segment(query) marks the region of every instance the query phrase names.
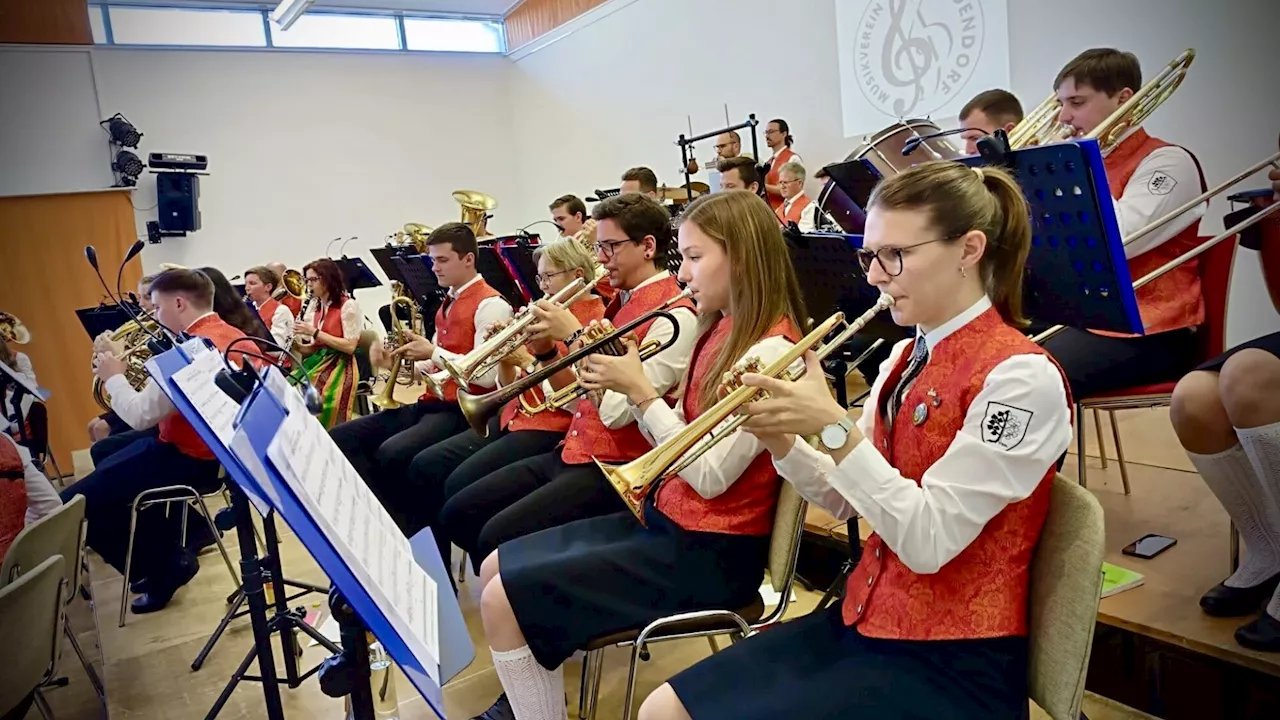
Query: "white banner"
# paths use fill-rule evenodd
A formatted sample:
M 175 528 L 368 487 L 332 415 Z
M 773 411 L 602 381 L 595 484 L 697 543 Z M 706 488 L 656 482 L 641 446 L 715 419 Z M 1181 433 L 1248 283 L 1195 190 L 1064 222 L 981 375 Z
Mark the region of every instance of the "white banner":
M 869 135 L 901 119 L 953 117 L 977 93 L 994 88 L 1009 89 L 1009 57 L 1006 0 L 835 0 L 844 137 Z

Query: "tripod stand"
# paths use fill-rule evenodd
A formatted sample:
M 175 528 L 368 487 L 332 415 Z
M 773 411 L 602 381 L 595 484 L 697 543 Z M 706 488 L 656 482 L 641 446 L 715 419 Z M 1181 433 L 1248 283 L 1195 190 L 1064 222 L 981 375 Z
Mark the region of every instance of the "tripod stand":
M 848 534 L 849 556 L 842 564 L 839 572 L 815 608 L 815 612 L 828 608 L 832 602 L 840 597 L 849 576 L 860 560 L 862 550 L 859 540 L 858 518 L 856 516 L 846 521 L 846 530 Z
M 300 629 L 332 652 L 339 652 L 339 648 L 304 622 L 298 614 L 289 612 L 283 590 L 283 583 L 279 569 L 278 544 L 273 523 L 265 522 L 270 553 L 265 559 L 275 588 L 276 614 L 269 618 L 264 591 L 264 559 L 258 557 L 251 511 L 247 495 L 234 483 L 227 484 L 241 551 L 241 570 L 243 599 L 247 604 L 254 636 L 254 643 L 207 715 L 205 720 L 211 720 L 217 716 L 241 680 L 260 682 L 263 687 L 267 717 L 271 720 L 284 720 L 279 686 L 282 682 L 277 676 L 271 639 L 273 633 L 280 632 L 286 678 L 283 682 L 293 689 L 317 671 L 317 667 L 299 677 L 297 663 L 299 652 L 294 631 Z M 256 657 L 260 675 L 248 675 L 247 671 Z M 224 618 L 224 623 L 218 630 L 224 629 L 228 618 Z
M 329 697 L 349 697 L 348 720 L 375 720 L 375 706 L 371 680 L 369 644 L 369 632 L 355 611 L 336 587 L 330 591 L 329 602 L 332 615 L 339 623 L 341 630 L 342 649 L 324 662 L 320 668 L 320 683 L 322 691 Z M 385 672 L 380 698 L 386 700 L 388 683 L 393 682 L 390 672 Z

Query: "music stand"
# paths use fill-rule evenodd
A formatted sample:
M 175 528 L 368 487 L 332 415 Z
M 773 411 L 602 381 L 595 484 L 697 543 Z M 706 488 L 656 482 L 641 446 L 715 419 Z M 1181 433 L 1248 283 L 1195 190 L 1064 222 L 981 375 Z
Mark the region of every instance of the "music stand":
M 357 257 L 344 256 L 334 261 L 339 267 L 342 272 L 347 289 L 352 293 L 356 290 L 382 286 L 382 283 L 361 258 Z
M 413 253 L 406 253 L 405 248 L 390 246 L 375 248 L 369 250 L 377 263 L 389 280 L 400 283 L 403 287 L 407 284 L 394 260 L 397 257 L 403 257 Z
M 78 309 L 75 312 L 83 328 L 91 339 L 95 339 L 104 332 L 112 332 L 121 327 L 132 319 L 129 313 L 118 304 L 107 305 L 103 304 L 95 307 Z
M 529 302 L 542 298 L 544 294 L 537 282 L 537 264 L 534 259 L 534 252 L 541 243 L 540 234 L 527 234 L 497 238 L 496 244 L 510 271 L 523 290 L 523 295 Z
M 393 256 L 392 261 L 403 278 L 403 286 L 410 294 L 411 299 L 418 305 L 423 314 L 424 331 L 429 336 L 434 333 L 435 314 L 447 292 L 439 283 L 433 271 L 431 257 L 426 255 Z
M 476 269 L 483 277 L 486 282 L 497 291 L 514 307 L 520 307 L 530 302 L 525 290 L 516 279 L 514 270 L 508 266 L 508 261 L 494 244 L 487 241 L 478 248 L 476 256 Z

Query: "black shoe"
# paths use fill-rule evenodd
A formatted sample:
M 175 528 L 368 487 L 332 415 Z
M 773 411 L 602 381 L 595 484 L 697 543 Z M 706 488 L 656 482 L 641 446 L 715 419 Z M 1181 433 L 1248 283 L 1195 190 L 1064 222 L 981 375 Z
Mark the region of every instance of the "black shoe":
M 515 715 L 507 696 L 504 692 L 488 710 L 470 720 L 515 720 Z
M 1206 614 L 1218 617 L 1241 617 L 1256 614 L 1261 606 L 1270 599 L 1280 582 L 1280 574 L 1276 574 L 1258 585 L 1247 588 L 1236 588 L 1220 583 L 1202 596 L 1200 605 Z
M 178 567 L 177 574 L 172 577 L 170 583 L 159 580 L 146 579 L 146 591 L 131 603 L 131 611 L 135 614 L 146 614 L 158 611 L 166 607 L 178 589 L 190 582 L 199 571 L 199 564 L 197 560 L 192 559 L 182 561 Z
M 129 584 L 129 592 L 132 594 L 144 594 L 148 592 L 149 584 L 149 578 L 142 578 Z
M 1237 642 L 1242 646 L 1249 649 L 1266 652 L 1280 652 L 1280 619 L 1275 618 L 1264 611 L 1259 617 L 1236 630 L 1234 636 Z

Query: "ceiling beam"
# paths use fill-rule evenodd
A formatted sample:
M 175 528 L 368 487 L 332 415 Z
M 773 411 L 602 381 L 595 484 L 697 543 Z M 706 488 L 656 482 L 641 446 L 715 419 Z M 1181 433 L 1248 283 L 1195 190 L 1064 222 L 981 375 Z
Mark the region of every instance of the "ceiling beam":
M 508 53 L 515 51 L 549 33 L 587 12 L 607 2 L 607 0 L 522 0 L 507 12 L 504 21 Z

